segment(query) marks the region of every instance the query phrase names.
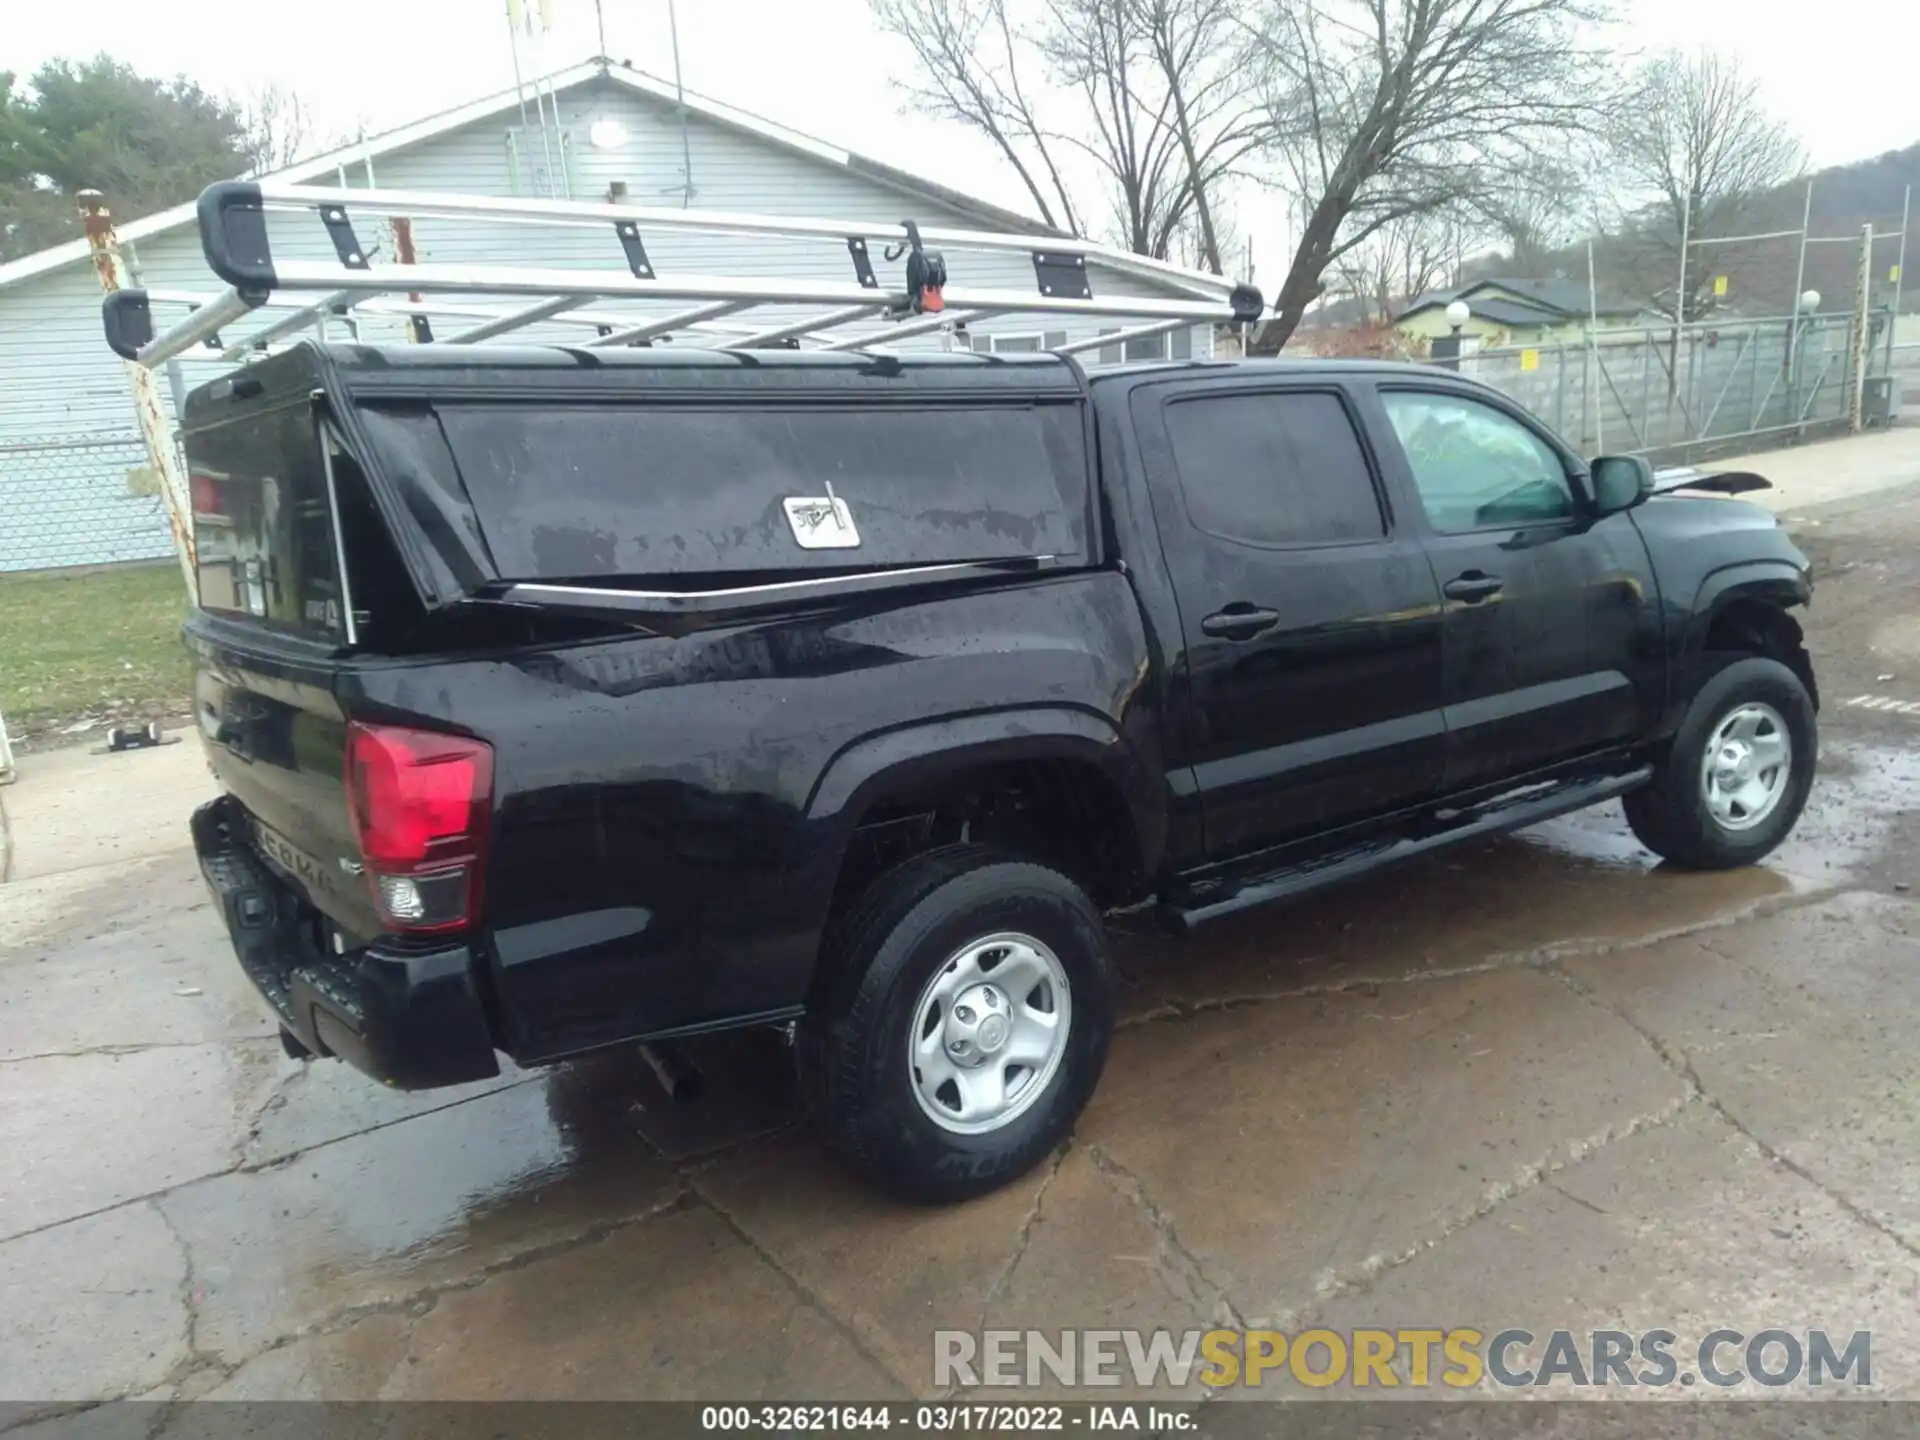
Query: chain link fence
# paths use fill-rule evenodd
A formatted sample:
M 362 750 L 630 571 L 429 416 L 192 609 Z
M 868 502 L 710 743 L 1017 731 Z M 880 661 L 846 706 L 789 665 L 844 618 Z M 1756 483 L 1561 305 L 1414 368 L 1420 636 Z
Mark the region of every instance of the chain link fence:
M 1458 357 L 1459 372 L 1496 387 L 1532 409 L 1586 454 L 1639 452 L 1663 461 L 1683 461 L 1835 433 L 1850 422 L 1849 374 L 1856 320 L 1851 314 L 1820 314 L 1801 317 L 1727 320 L 1687 326 L 1676 336 L 1672 328 L 1598 331 L 1591 337 L 1556 345 L 1483 349 Z
M 132 431 L 0 443 L 0 572 L 169 558 L 174 552 L 167 514 L 142 436 Z

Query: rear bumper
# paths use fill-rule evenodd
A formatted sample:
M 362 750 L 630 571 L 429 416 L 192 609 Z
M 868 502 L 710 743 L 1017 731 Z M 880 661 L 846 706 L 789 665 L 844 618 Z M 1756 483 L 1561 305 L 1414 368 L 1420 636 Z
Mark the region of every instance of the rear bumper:
M 499 1069 L 489 1024 L 475 983 L 473 953 L 464 945 L 406 948 L 379 943 L 341 957 L 322 947 L 318 921 L 293 888 L 267 867 L 245 843 L 246 820 L 237 803 L 225 795 L 197 809 L 191 820 L 192 835 L 202 874 L 221 911 L 240 964 L 289 1032 L 314 1055 L 339 1057 L 382 1082 L 400 1089 L 425 1089 L 490 1077 Z

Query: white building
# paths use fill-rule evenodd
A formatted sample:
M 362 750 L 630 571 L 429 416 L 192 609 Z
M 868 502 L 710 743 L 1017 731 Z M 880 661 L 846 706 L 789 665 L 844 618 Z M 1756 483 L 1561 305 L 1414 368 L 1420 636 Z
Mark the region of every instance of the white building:
M 617 64 L 596 60 L 516 92 L 497 94 L 282 171 L 272 178 L 288 183 L 588 200 L 786 215 L 1033 233 L 1041 247 L 1051 231 L 1029 219 L 714 101 L 687 93 L 683 104 L 671 85 Z M 107 350 L 101 326 L 99 284 L 83 239 L 0 266 L 0 572 L 160 558 L 172 550 L 162 502 L 147 489 L 146 460 L 121 362 Z M 562 232 L 420 220 L 412 226 L 419 261 L 606 267 L 623 263 L 611 226 Z M 662 236 L 645 240 L 655 270 L 850 280 L 850 259 L 830 246 L 777 240 Z M 202 258 L 194 207 L 189 204 L 122 225 L 118 233 L 136 283 L 155 290 L 217 290 Z M 1035 349 L 1126 327 L 1127 321 L 1006 316 L 973 325 L 975 349 Z M 1036 285 L 1032 262 L 1012 253 L 959 252 L 945 246 L 953 285 L 1023 289 Z M 275 254 L 331 260 L 335 254 L 322 228 L 294 214 L 272 220 Z M 1088 271 L 1096 296 L 1174 298 L 1182 292 L 1095 263 Z M 1127 358 L 1209 353 L 1210 331 L 1199 327 L 1127 344 Z M 174 395 L 217 372 L 198 363 L 179 365 L 169 377 Z M 369 223 L 362 238 L 369 246 L 392 239 Z M 167 325 L 184 312 L 156 307 L 156 325 Z M 580 332 L 528 330 L 529 339 Z

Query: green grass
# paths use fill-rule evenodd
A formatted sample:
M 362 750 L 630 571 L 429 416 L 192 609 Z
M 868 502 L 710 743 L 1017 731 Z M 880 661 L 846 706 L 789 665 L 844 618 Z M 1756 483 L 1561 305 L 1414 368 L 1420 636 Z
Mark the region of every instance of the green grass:
M 85 717 L 119 723 L 190 712 L 191 667 L 178 633 L 188 605 L 179 566 L 166 563 L 96 570 L 19 576 L 0 575 L 0 711 L 16 739 L 53 735 Z

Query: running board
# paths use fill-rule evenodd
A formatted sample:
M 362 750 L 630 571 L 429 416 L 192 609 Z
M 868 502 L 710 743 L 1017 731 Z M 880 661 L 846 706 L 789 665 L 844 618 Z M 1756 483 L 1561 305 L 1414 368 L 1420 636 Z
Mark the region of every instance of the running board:
M 1537 788 L 1504 801 L 1498 799 L 1459 811 L 1440 809 L 1432 814 L 1460 817 L 1424 834 L 1384 837 L 1250 878 L 1222 892 L 1215 890 L 1185 901 L 1169 900 L 1158 909 L 1162 923 L 1183 934 L 1206 922 L 1336 884 L 1469 839 L 1503 834 L 1610 799 L 1641 787 L 1652 775 L 1652 767 L 1645 764 L 1629 772 L 1595 779 L 1562 782 L 1543 792 Z

